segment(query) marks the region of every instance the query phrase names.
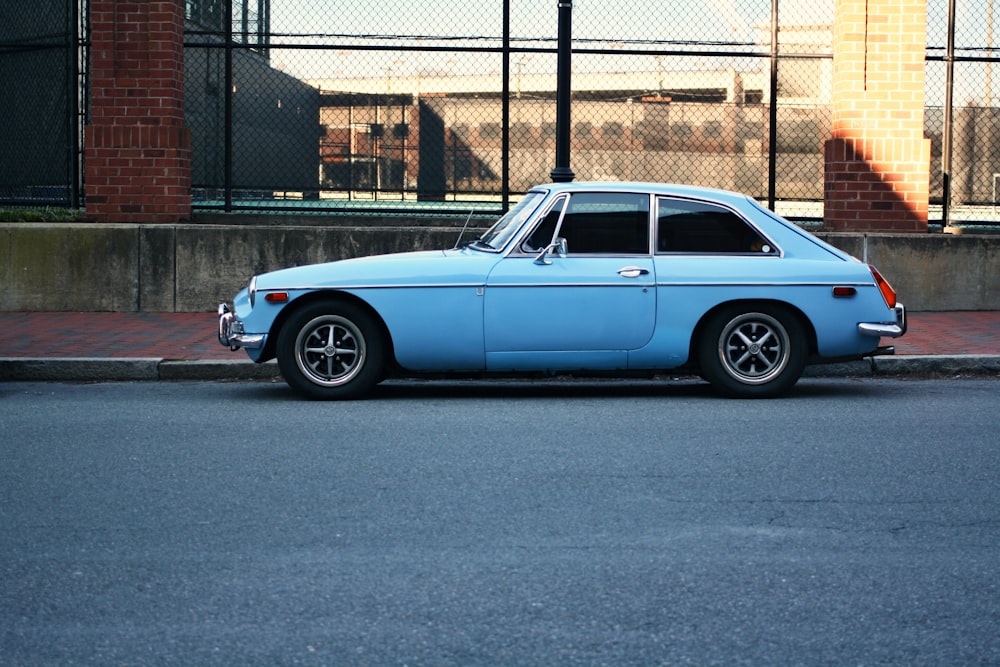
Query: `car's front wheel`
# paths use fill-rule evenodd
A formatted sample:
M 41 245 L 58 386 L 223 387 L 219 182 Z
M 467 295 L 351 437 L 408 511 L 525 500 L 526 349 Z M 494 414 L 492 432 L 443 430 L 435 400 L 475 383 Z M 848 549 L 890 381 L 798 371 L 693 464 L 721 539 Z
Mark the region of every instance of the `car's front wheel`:
M 785 393 L 797 382 L 805 366 L 808 351 L 805 333 L 800 322 L 788 309 L 775 305 L 750 305 L 724 308 L 710 317 L 704 329 L 705 335 L 699 346 L 699 362 L 703 376 L 717 389 L 725 395 L 750 398 L 770 397 Z
M 385 346 L 380 327 L 369 313 L 354 304 L 343 302 L 318 302 L 306 306 L 293 313 L 283 326 L 278 336 L 276 353 L 278 364 L 284 379 L 295 390 L 311 398 L 320 399 L 351 399 L 363 396 L 382 379 L 385 365 Z

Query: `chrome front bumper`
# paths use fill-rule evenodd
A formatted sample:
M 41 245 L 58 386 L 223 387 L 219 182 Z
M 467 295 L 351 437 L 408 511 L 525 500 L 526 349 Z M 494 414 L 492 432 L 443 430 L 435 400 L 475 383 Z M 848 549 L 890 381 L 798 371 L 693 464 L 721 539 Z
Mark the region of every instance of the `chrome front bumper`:
M 863 322 L 858 324 L 858 330 L 861 334 L 878 337 L 887 337 L 896 338 L 905 334 L 907 329 L 907 321 L 905 308 L 901 303 L 895 307 L 896 323 L 869 323 Z
M 226 303 L 221 303 L 217 308 L 218 320 L 218 338 L 220 343 L 234 351 L 243 348 L 256 349 L 262 347 L 265 339 L 264 335 L 246 335 L 243 330 L 243 323 L 237 319 Z

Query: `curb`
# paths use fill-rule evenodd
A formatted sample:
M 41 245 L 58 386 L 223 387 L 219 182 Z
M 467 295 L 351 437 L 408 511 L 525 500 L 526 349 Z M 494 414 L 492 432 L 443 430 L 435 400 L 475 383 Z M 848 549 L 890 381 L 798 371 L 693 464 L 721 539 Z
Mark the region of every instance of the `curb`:
M 158 380 L 196 380 L 209 381 L 232 380 L 259 380 L 280 378 L 280 372 L 275 361 L 271 361 L 259 364 L 243 360 L 199 360 L 195 361 L 162 361 L 158 367 Z
M 809 366 L 804 370 L 803 377 L 880 377 L 900 375 L 974 375 L 979 376 L 1000 375 L 1000 355 L 903 355 L 899 356 L 881 356 L 848 362 Z
M 1000 374 L 1000 355 L 907 355 L 878 357 L 872 359 L 872 365 L 878 375 L 902 374 L 918 372 L 922 374 L 950 374 L 991 375 Z M 907 370 L 910 368 L 917 368 L 920 370 Z
M 97 382 L 120 381 L 183 381 L 269 380 L 281 377 L 275 361 L 259 364 L 241 360 L 196 360 L 184 361 L 155 358 L 0 358 L 0 382 L 13 381 Z M 802 377 L 872 377 L 902 375 L 1000 375 L 1000 355 L 905 355 L 879 357 L 843 363 L 807 367 Z
M 280 377 L 276 363 L 272 362 L 261 364 L 240 360 L 205 360 L 181 361 L 150 358 L 0 358 L 0 381 L 52 381 L 75 382 L 184 380 L 210 380 L 215 381 L 269 379 Z

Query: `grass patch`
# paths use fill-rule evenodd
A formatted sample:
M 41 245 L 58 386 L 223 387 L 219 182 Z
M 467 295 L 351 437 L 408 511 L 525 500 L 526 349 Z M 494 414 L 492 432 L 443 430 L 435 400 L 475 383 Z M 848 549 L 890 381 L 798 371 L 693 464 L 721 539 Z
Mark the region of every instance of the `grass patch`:
M 0 208 L 0 222 L 75 222 L 84 220 L 84 215 L 82 211 L 75 209 L 47 207 L 43 208 L 16 208 L 6 209 Z

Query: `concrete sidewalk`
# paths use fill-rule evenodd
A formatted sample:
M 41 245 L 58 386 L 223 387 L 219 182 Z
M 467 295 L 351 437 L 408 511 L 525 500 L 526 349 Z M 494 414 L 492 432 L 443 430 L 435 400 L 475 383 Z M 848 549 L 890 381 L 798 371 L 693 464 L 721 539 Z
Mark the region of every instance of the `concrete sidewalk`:
M 81 381 L 139 380 L 215 380 L 272 378 L 279 376 L 275 363 L 253 364 L 242 351 L 233 352 L 217 343 L 217 319 L 214 313 L 17 312 L 0 312 L 0 381 L 37 380 Z M 896 355 L 849 363 L 807 368 L 806 375 L 851 376 L 947 373 L 1000 376 L 1000 312 L 995 311 L 909 312 L 909 333 L 895 341 L 883 339 L 882 344 L 896 345 Z

